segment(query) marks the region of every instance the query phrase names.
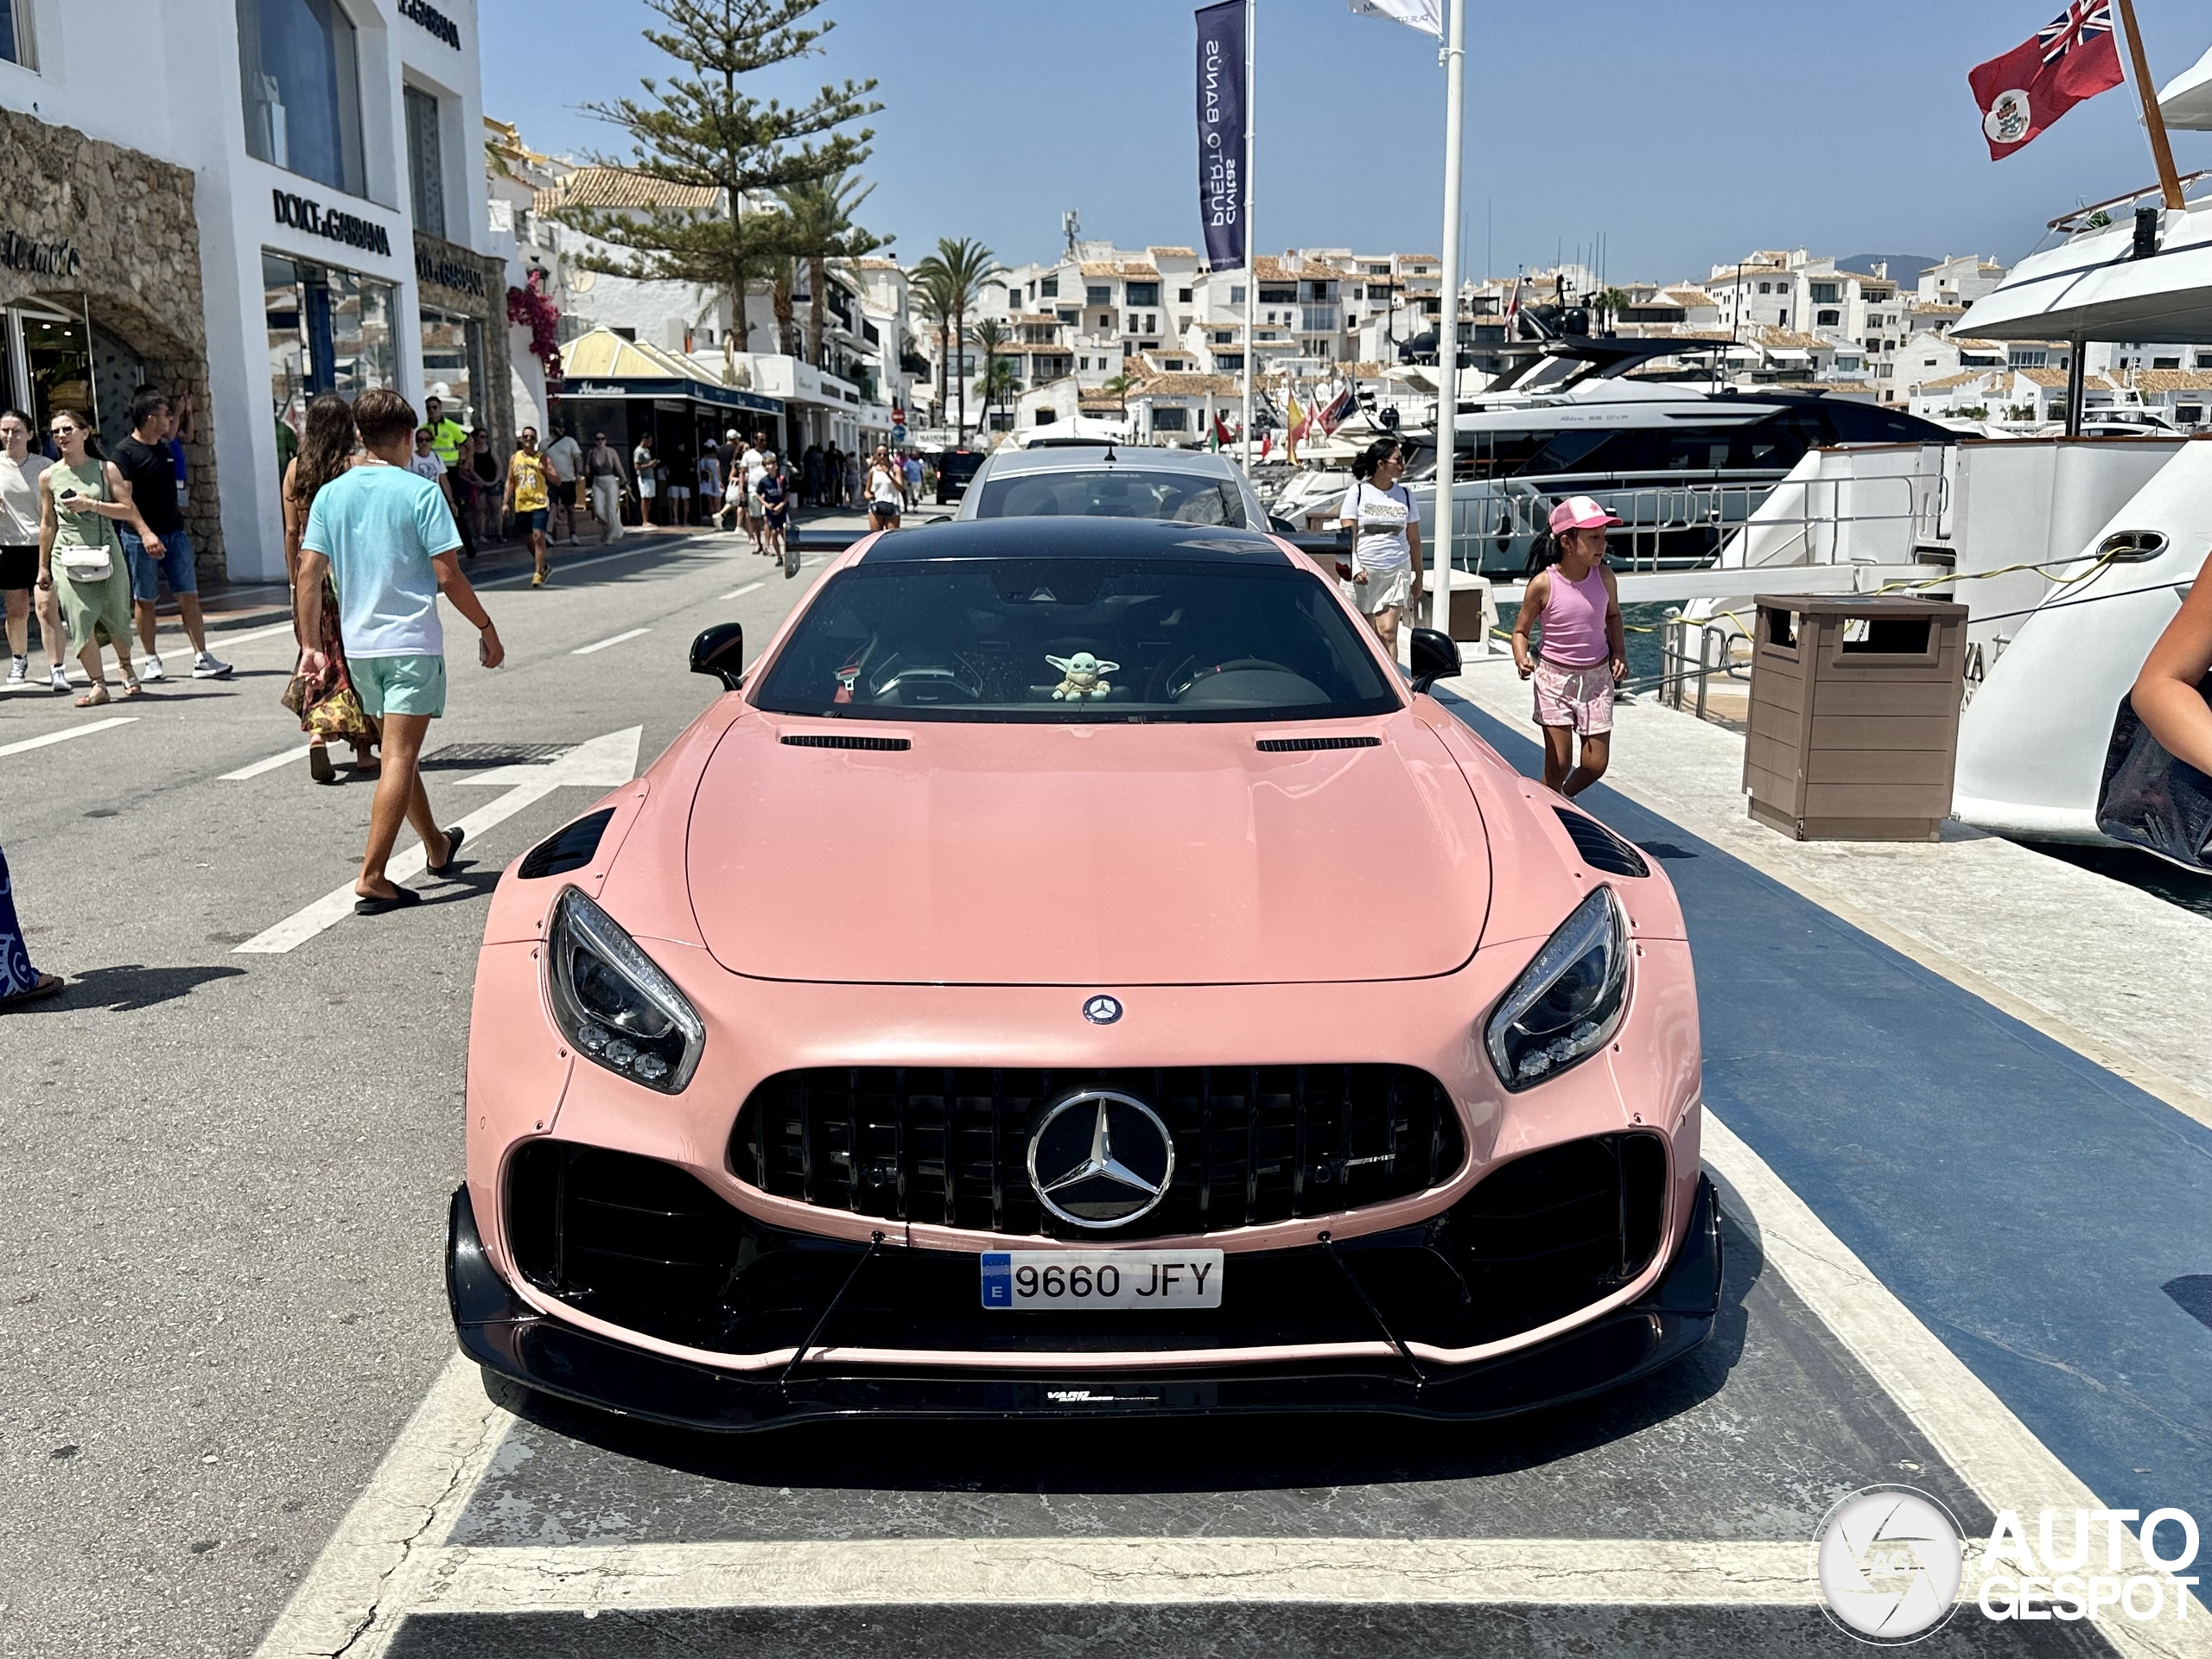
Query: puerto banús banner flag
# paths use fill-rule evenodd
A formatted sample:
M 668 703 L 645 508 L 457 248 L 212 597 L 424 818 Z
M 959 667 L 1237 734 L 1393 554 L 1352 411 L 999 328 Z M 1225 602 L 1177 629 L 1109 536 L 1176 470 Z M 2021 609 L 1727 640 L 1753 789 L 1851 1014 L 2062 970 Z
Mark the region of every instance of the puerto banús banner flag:
M 2110 0 L 2071 0 L 2064 12 L 2018 48 L 1972 68 L 1968 80 L 1982 114 L 1983 129 L 1993 160 L 2005 158 L 2034 139 L 2076 104 L 2120 85 L 2122 80 Z
M 1198 145 L 1198 182 L 1206 257 L 1213 270 L 1243 268 L 1246 263 L 1248 229 L 1245 179 L 1247 125 L 1245 48 L 1247 0 L 1227 0 L 1197 10 L 1196 108 Z
M 1351 10 L 1358 15 L 1395 21 L 1441 39 L 1445 34 L 1442 0 L 1348 0 Z

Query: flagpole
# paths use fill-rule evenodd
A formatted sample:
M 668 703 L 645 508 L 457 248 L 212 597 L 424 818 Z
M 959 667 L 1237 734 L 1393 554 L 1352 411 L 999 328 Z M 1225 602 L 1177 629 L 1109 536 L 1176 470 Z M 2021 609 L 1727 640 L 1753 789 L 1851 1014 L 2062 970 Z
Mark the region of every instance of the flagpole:
M 2182 211 L 2184 203 L 2164 118 L 2149 74 L 2147 58 L 2137 24 L 2133 0 L 2117 0 L 2117 5 L 2126 35 L 2130 60 L 2166 209 Z
M 1442 276 L 1443 295 L 1438 335 L 1440 371 L 1434 550 L 1431 597 L 1433 626 L 1450 633 L 1451 582 L 1455 505 L 1458 376 L 1457 293 L 1459 283 L 1459 231 L 1462 149 L 1465 0 L 1451 0 L 1447 38 L 1440 56 L 1446 73 L 1446 119 L 1443 217 Z M 1486 639 L 1491 620 L 1484 618 L 1483 623 Z
M 1255 314 L 1257 283 L 1256 268 L 1257 251 L 1253 226 L 1253 171 L 1255 149 L 1255 90 L 1256 0 L 1245 0 L 1244 103 L 1245 143 L 1243 162 L 1243 218 L 1244 235 L 1246 293 L 1244 339 L 1245 346 L 1242 387 L 1242 440 L 1243 468 L 1249 478 L 1253 466 L 1252 428 L 1254 404 L 1254 371 L 1256 354 Z

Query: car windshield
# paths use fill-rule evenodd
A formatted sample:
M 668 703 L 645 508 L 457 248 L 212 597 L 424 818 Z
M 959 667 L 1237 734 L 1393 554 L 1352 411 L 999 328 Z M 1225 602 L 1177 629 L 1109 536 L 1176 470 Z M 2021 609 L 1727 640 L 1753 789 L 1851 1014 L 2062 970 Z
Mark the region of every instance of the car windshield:
M 1051 558 L 864 563 L 837 574 L 808 607 L 771 667 L 756 706 L 779 713 L 877 718 L 1095 723 L 1103 721 L 1254 721 L 1359 716 L 1387 713 L 1401 705 L 1384 671 L 1339 604 L 1317 577 L 1285 565 L 1242 566 L 1221 561 Z
M 986 481 L 974 514 L 982 518 L 1047 516 L 1114 517 L 1245 528 L 1247 521 L 1239 493 L 1232 482 L 1194 473 L 1149 471 L 1130 467 L 1103 467 L 1023 474 Z

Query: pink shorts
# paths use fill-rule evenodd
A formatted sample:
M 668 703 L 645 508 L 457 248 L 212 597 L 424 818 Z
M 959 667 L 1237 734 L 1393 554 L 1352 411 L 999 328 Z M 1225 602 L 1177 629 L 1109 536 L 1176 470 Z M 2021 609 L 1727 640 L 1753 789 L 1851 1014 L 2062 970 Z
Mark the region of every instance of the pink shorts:
M 1611 728 L 1614 682 L 1609 664 L 1584 669 L 1564 667 L 1539 658 L 1534 675 L 1535 717 L 1540 727 L 1572 728 L 1583 736 L 1609 733 Z

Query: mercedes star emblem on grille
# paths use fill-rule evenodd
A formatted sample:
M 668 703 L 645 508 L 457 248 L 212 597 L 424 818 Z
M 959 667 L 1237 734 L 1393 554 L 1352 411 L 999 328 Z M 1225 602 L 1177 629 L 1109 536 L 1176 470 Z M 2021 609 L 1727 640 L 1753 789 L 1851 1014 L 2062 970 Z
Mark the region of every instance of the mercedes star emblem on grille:
M 1117 999 L 1109 995 L 1101 994 L 1091 997 L 1084 1003 L 1083 1012 L 1085 1019 L 1095 1025 L 1107 1025 L 1118 1021 L 1123 1012 L 1122 1006 Z
M 1149 1213 L 1166 1194 L 1174 1168 L 1173 1141 L 1164 1122 L 1150 1106 L 1129 1095 L 1109 1090 L 1083 1090 L 1065 1096 L 1050 1107 L 1029 1141 L 1027 1169 L 1041 1204 L 1054 1215 L 1077 1227 L 1098 1230 L 1123 1225 Z

